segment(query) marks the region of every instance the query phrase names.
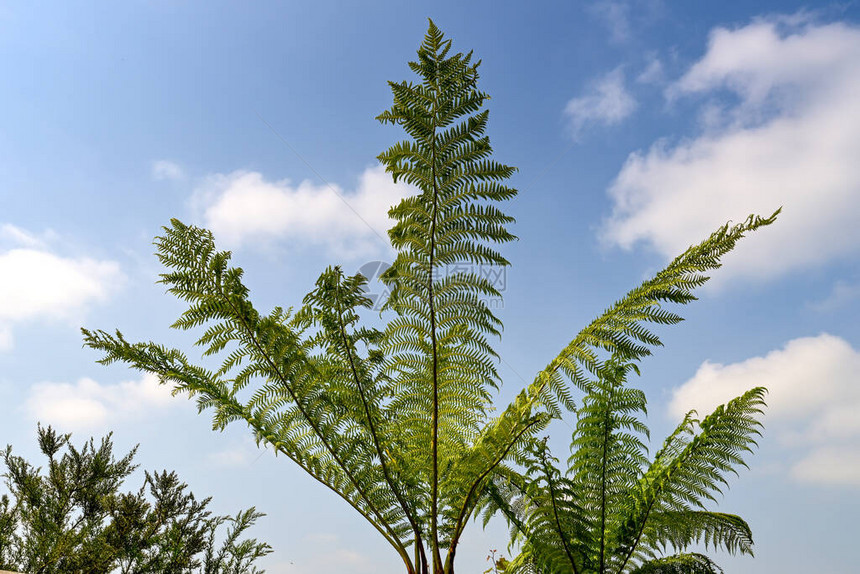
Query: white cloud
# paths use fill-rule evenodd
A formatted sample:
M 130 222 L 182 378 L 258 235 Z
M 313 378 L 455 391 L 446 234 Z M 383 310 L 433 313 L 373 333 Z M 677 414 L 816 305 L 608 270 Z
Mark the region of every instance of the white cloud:
M 570 100 L 565 107 L 564 113 L 569 119 L 574 137 L 578 136 L 584 127 L 591 124 L 614 125 L 619 123 L 633 113 L 637 106 L 636 102 L 626 89 L 623 69 L 618 67 L 591 84 L 588 89 L 586 94 Z
M 288 180 L 268 181 L 258 172 L 239 171 L 211 176 L 194 193 L 192 204 L 206 227 L 212 230 L 218 240 L 232 246 L 277 240 L 294 242 L 305 245 L 321 245 L 338 254 L 347 257 L 377 253 L 387 245 L 387 229 L 392 225 L 387 216 L 388 209 L 407 195 L 414 193 L 413 188 L 401 183 L 395 184 L 381 166 L 366 169 L 361 175 L 355 192 L 346 192 L 338 186 L 317 185 L 307 180 L 293 186 Z
M 35 248 L 43 248 L 45 244 L 44 240 L 33 234 L 16 226 L 9 224 L 4 224 L 0 226 L 0 238 L 3 244 L 10 244 L 16 246 Z M 52 232 L 48 232 L 49 237 L 53 235 Z
M 13 335 L 11 329 L 7 326 L 0 324 L 0 352 L 5 351 L 10 351 L 14 346 L 14 340 Z
M 111 282 L 119 277 L 119 269 L 116 263 L 83 258 L 78 259 L 66 258 L 44 251 L 28 249 L 14 249 L 0 254 L 0 299 L 0 321 L 17 321 L 38 317 L 64 317 L 75 316 L 87 303 L 105 299 L 111 289 Z
M 690 380 L 674 390 L 669 409 L 676 419 L 693 408 L 703 417 L 716 407 L 756 386 L 765 386 L 768 390 L 765 423 L 768 433 L 778 437 L 783 443 L 806 453 L 792 471 L 795 478 L 808 482 L 839 482 L 846 477 L 855 476 L 854 484 L 860 487 L 860 473 L 838 467 L 830 473 L 826 464 L 813 471 L 810 465 L 819 460 L 839 461 L 831 456 L 834 448 L 850 454 L 843 459 L 849 468 L 852 460 L 860 460 L 860 350 L 856 350 L 843 339 L 827 334 L 817 336 L 794 339 L 781 348 L 762 356 L 727 365 L 705 361 Z
M 824 447 L 815 451 L 792 467 L 792 475 L 801 482 L 817 484 L 849 486 L 860 486 L 860 448 L 832 448 Z
M 241 446 L 234 446 L 212 453 L 209 457 L 210 462 L 217 467 L 232 467 L 241 468 L 250 465 L 254 459 L 249 450 Z
M 358 574 L 366 573 L 371 574 L 379 571 L 379 565 L 368 556 L 355 550 L 343 547 L 338 536 L 330 533 L 317 533 L 307 535 L 302 538 L 302 554 L 294 559 L 284 571 L 299 574 L 333 574 L 343 572 L 348 572 Z
M 172 397 L 170 388 L 159 383 L 156 375 L 146 374 L 139 380 L 123 382 L 107 386 L 88 378 L 81 378 L 75 384 L 46 382 L 34 384 L 31 388 L 25 407 L 32 417 L 43 424 L 50 424 L 64 431 L 92 430 L 108 428 L 115 424 L 144 417 L 150 418 L 157 413 L 181 403 L 179 399 Z
M 777 224 L 756 234 L 731 255 L 719 276 L 739 275 L 765 278 L 859 252 L 860 242 L 860 162 L 860 98 L 860 29 L 844 24 L 814 25 L 801 18 L 761 20 L 735 30 L 720 28 L 712 31 L 706 55 L 666 92 L 670 99 L 701 95 L 705 130 L 697 137 L 672 145 L 660 140 L 646 152 L 632 153 L 608 191 L 614 208 L 601 233 L 605 241 L 627 248 L 644 241 L 668 259 L 701 239 L 727 220 L 740 221 L 752 212 L 768 215 L 781 205 L 785 209 Z
M 254 441 L 250 436 L 243 435 L 242 439 L 231 442 L 226 448 L 215 452 L 209 455 L 209 460 L 215 467 L 231 467 L 238 468 L 247 467 L 253 464 L 260 458 L 265 455 L 266 446 L 262 444 L 258 447 Z
M 814 310 L 822 312 L 829 312 L 843 307 L 860 298 L 860 284 L 852 284 L 843 280 L 837 280 L 835 283 L 831 292 L 825 299 L 810 304 L 810 307 Z
M 692 407 L 703 413 L 710 412 L 717 406 L 755 386 L 768 387 L 768 420 L 789 419 L 815 411 L 819 412 L 830 405 L 834 406 L 852 397 L 860 400 L 860 354 L 841 338 L 826 334 L 796 339 L 787 343 L 784 348 L 772 351 L 763 357 L 755 357 L 733 364 L 726 365 L 705 361 L 693 377 L 674 392 L 671 407 L 672 414 L 679 417 Z
M 12 347 L 11 325 L 25 321 L 41 319 L 78 320 L 91 304 L 105 300 L 124 279 L 116 262 L 99 260 L 83 257 L 66 257 L 52 253 L 46 245 L 46 241 L 14 226 L 4 225 L 0 230 L 0 238 L 5 246 L 0 249 L 0 349 L 7 349 Z M 10 243 L 19 247 L 4 247 Z M 45 237 L 49 239 L 53 235 L 48 233 Z
M 181 180 L 185 178 L 184 170 L 177 164 L 171 161 L 164 160 L 153 161 L 151 171 L 153 179 L 160 181 L 166 180 L 175 181 Z
M 665 8 L 663 0 L 598 0 L 586 6 L 586 11 L 606 26 L 610 33 L 609 40 L 614 43 L 621 44 L 628 42 L 639 32 L 651 25 L 665 13 Z
M 626 42 L 631 36 L 630 13 L 630 7 L 627 2 L 616 0 L 601 0 L 593 4 L 589 7 L 589 11 L 595 16 L 604 22 L 610 32 L 610 37 L 613 42 L 620 43 Z
M 647 59 L 647 64 L 641 73 L 635 78 L 638 83 L 649 84 L 659 84 L 663 83 L 665 74 L 662 62 L 656 54 L 650 54 Z

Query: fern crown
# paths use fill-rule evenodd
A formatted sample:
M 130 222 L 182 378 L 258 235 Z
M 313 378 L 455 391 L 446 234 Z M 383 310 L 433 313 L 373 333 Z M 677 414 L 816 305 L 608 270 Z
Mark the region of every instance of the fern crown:
M 366 291 L 367 279 L 329 266 L 297 308 L 258 311 L 229 252 L 217 250 L 212 232 L 174 220 L 155 241 L 160 262 L 167 268 L 160 278 L 168 291 L 189 305 L 172 327 L 197 331 L 203 355 L 220 359 L 216 368 L 204 368 L 181 351 L 153 342 L 130 342 L 121 332 L 83 330 L 86 345 L 103 352 L 102 363 L 120 362 L 156 375 L 176 392 L 195 397 L 200 410 L 211 410 L 215 430 L 237 421 L 248 426 L 258 442 L 288 459 L 353 509 L 389 544 L 409 574 L 453 574 L 457 548 L 466 525 L 481 504 L 486 506 L 498 478 L 514 476 L 517 466 L 530 464 L 536 438 L 549 421 L 575 406 L 573 391 L 592 393 L 617 376 L 618 365 L 631 366 L 661 343 L 646 324 L 676 324 L 682 318 L 663 306 L 693 301 L 693 292 L 743 235 L 774 220 L 752 216 L 737 226 L 726 225 L 670 263 L 668 267 L 618 301 L 576 335 L 508 405 L 491 414 L 492 391 L 501 384 L 493 342 L 503 327 L 485 301 L 502 295 L 490 280 L 474 270 L 477 265 L 508 266 L 497 248 L 516 238 L 506 228 L 514 221 L 499 206 L 518 192 L 506 183 L 516 169 L 495 161 L 486 131 L 489 114 L 484 106 L 489 96 L 478 88 L 479 64 L 470 53 L 455 53 L 450 42 L 431 21 L 416 61 L 409 63 L 417 81 L 390 83 L 394 104 L 377 119 L 404 129 L 408 138 L 378 156 L 395 181 L 411 183 L 418 191 L 389 210 L 394 223 L 388 235 L 398 254 L 381 278 L 391 291 L 382 307 L 384 323 L 379 329 L 366 326 L 361 318 L 373 305 Z M 637 395 L 615 384 L 615 391 L 635 411 Z M 599 400 L 587 394 L 584 412 Z M 639 448 L 635 438 L 625 438 L 628 448 Z M 593 471 L 580 464 L 583 476 Z

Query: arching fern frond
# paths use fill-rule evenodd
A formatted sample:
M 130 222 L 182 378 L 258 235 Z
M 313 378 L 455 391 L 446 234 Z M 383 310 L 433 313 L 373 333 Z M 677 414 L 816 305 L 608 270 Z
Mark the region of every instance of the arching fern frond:
M 434 570 L 443 570 L 439 542 L 454 547 L 484 480 L 529 428 L 535 428 L 539 421 L 530 421 L 530 412 L 500 418 L 482 433 L 480 425 L 490 400 L 489 389 L 499 383 L 488 335 L 499 335 L 501 324 L 486 303 L 486 297 L 501 297 L 495 285 L 474 270 L 481 265 L 507 266 L 507 260 L 492 246 L 515 238 L 505 227 L 514 220 L 493 204 L 513 197 L 517 191 L 502 184 L 516 170 L 493 160 L 489 139 L 485 134 L 488 112 L 481 109 L 489 96 L 477 88 L 479 63 L 472 61 L 472 54 L 451 53 L 451 43 L 431 21 L 416 62 L 409 63 L 419 82 L 390 83 L 394 99 L 392 107 L 378 116 L 380 121 L 401 126 L 411 138 L 382 153 L 378 158 L 392 176 L 416 186 L 421 193 L 406 198 L 388 212 L 395 222 L 388 236 L 399 253 L 382 278 L 391 290 L 385 306 L 399 317 L 390 323 L 382 342 L 388 376 L 398 380 L 397 397 L 390 406 L 402 421 L 396 432 L 421 449 L 429 443 L 427 456 L 409 457 L 419 465 L 415 472 L 428 485 L 431 550 Z
M 572 407 L 566 385 L 558 383 L 558 373 L 563 373 L 574 386 L 586 392 L 592 385 L 592 375 L 601 375 L 603 369 L 602 352 L 625 361 L 634 362 L 651 354 L 653 348 L 662 346 L 660 338 L 646 327 L 648 323 L 669 325 L 681 322 L 683 318 L 674 312 L 664 309 L 664 303 L 686 304 L 696 299 L 693 291 L 709 280 L 707 273 L 722 266 L 721 257 L 733 249 L 738 241 L 750 232 L 773 223 L 781 209 L 766 218 L 751 214 L 744 222 L 734 225 L 727 223 L 702 242 L 689 248 L 653 277 L 631 291 L 583 329 L 537 376 L 535 382 L 541 389 L 554 389 L 557 399 L 566 406 Z
M 173 326 L 180 329 L 208 327 L 198 342 L 206 354 L 214 354 L 231 344 L 238 348 L 226 356 L 216 374 L 190 363 L 183 353 L 151 343 L 130 343 L 120 334 L 84 330 L 85 344 L 105 352 L 103 363 L 122 361 L 140 370 L 156 374 L 177 391 L 197 396 L 199 409 L 214 408 L 213 427 L 220 429 L 230 422 L 244 420 L 258 439 L 286 456 L 349 503 L 379 531 L 407 562 L 409 515 L 381 466 L 371 430 L 374 412 L 360 409 L 360 382 L 368 383 L 361 390 L 377 412 L 380 400 L 369 378 L 380 361 L 374 350 L 364 360 L 354 354 L 359 384 L 346 366 L 347 352 L 353 352 L 358 342 L 374 345 L 380 335 L 369 330 L 351 333 L 356 307 L 370 304 L 357 294 L 361 287 L 359 279 L 344 280 L 331 270 L 323 274 L 305 309 L 292 317 L 278 308 L 264 317 L 248 301 L 248 289 L 241 283 L 242 269 L 229 266 L 230 253 L 216 250 L 211 232 L 175 221 L 156 242 L 159 258 L 172 271 L 162 274 L 162 281 L 173 294 L 191 304 Z M 338 296 L 331 299 L 337 310 L 319 305 L 332 283 L 342 284 Z M 241 400 L 240 394 L 252 380 L 259 381 L 249 400 Z M 317 337 L 305 334 L 312 321 L 322 328 Z M 343 331 L 331 332 L 338 312 L 343 323 Z M 329 353 L 316 356 L 312 350 L 321 344 Z
M 689 553 L 685 554 L 680 554 L 650 561 L 631 572 L 631 574 L 723 574 L 723 570 L 710 559 L 704 555 L 696 553 Z

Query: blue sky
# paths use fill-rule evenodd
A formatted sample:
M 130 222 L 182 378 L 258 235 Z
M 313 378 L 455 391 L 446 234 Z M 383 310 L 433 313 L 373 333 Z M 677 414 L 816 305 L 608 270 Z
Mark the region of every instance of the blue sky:
M 194 338 L 166 328 L 183 308 L 154 284 L 159 270 L 150 241 L 172 217 L 210 227 L 243 268 L 259 308 L 298 303 L 325 265 L 338 262 L 350 271 L 392 257 L 384 237 L 386 208 L 405 192 L 380 173 L 374 157 L 402 136 L 372 119 L 391 103 L 386 81 L 403 79 L 431 16 L 461 50 L 473 49 L 482 60 L 482 85 L 491 95 L 490 134 L 499 160 L 518 167 L 519 197 L 508 205 L 520 241 L 510 246 L 505 296 L 501 404 L 509 398 L 595 315 L 675 255 L 724 222 L 785 207 L 778 222 L 741 243 L 697 302 L 683 311 L 688 321 L 662 333 L 666 347 L 642 365 L 652 437 L 659 442 L 688 408 L 707 409 L 757 384 L 770 387 L 766 433 L 759 450 L 719 503 L 720 510 L 741 513 L 754 528 L 758 556 L 718 560 L 732 573 L 853 572 L 860 470 L 860 162 L 860 7 L 849 3 L 611 1 L 514 4 L 505 2 L 241 3 L 155 1 L 115 3 L 0 3 L 0 403 L 4 404 L 0 441 L 34 457 L 36 420 L 74 433 L 80 440 L 112 430 L 119 449 L 141 443 L 138 460 L 145 469 L 175 468 L 197 493 L 212 495 L 217 511 L 228 513 L 252 505 L 267 513 L 255 532 L 276 549 L 265 565 L 271 573 L 397 572 L 397 559 L 360 519 L 285 461 L 258 451 L 242 428 L 212 434 L 208 418 L 152 380 L 119 366 L 99 367 L 96 354 L 82 347 L 78 327 L 121 329 L 132 339 L 152 339 L 188 347 Z M 494 523 L 485 531 L 476 526 L 458 553 L 462 572 L 482 572 L 488 549 L 506 547 L 505 528 Z M 559 423 L 552 430 L 557 454 L 564 454 L 570 429 Z M 332 189 L 343 195 L 370 227 L 344 206 Z

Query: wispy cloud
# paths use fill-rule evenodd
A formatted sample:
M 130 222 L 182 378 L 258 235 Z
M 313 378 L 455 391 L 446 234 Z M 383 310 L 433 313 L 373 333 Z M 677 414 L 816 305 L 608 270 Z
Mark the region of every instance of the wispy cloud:
M 41 237 L 7 223 L 0 228 L 0 284 L 0 349 L 9 349 L 13 343 L 12 328 L 14 324 L 32 320 L 71 321 L 79 320 L 91 305 L 106 300 L 124 280 L 118 263 L 84 257 L 69 257 L 60 255 L 51 250 L 49 243 L 55 235 L 49 232 Z
M 0 352 L 8 351 L 14 348 L 14 337 L 11 329 L 8 325 L 4 325 L 0 324 Z
M 609 32 L 609 38 L 612 43 L 622 44 L 632 41 L 641 29 L 651 24 L 664 13 L 664 4 L 662 0 L 598 0 L 587 5 L 586 11 L 605 26 Z
M 302 542 L 303 552 L 288 564 L 280 564 L 284 572 L 299 574 L 334 574 L 344 572 L 348 572 L 356 574 L 371 574 L 379 571 L 379 564 L 365 554 L 343 544 L 337 535 L 330 533 L 315 533 L 303 537 Z
M 623 67 L 618 67 L 590 84 L 584 94 L 569 101 L 565 107 L 564 114 L 569 119 L 572 135 L 577 138 L 588 125 L 602 125 L 609 126 L 618 124 L 632 114 L 637 106 L 636 101 L 626 88 Z
M 164 180 L 177 181 L 181 180 L 185 178 L 185 173 L 181 166 L 174 162 L 167 160 L 159 160 L 152 163 L 151 171 L 153 179 L 160 181 Z
M 844 486 L 860 486 L 860 449 L 853 447 L 829 447 L 825 446 L 815 450 L 802 460 L 795 464 L 792 470 L 792 475 L 801 482 L 825 485 Z
M 317 185 L 307 180 L 295 185 L 288 180 L 269 181 L 259 172 L 240 171 L 210 176 L 194 193 L 192 204 L 194 210 L 219 241 L 234 247 L 279 241 L 305 246 L 311 245 L 322 246 L 340 256 L 350 258 L 381 253 L 387 246 L 387 230 L 391 224 L 387 216 L 388 209 L 414 190 L 402 183 L 395 184 L 382 167 L 372 167 L 363 172 L 354 191 L 347 192 L 339 186 Z
M 145 374 L 141 379 L 111 384 L 103 384 L 89 378 L 81 378 L 76 383 L 54 382 L 43 382 L 32 385 L 25 407 L 32 418 L 44 424 L 50 424 L 64 431 L 105 431 L 120 423 L 153 417 L 184 402 L 172 396 L 169 387 L 160 384 L 155 375 Z
M 215 467 L 231 468 L 243 468 L 251 465 L 262 456 L 265 456 L 265 444 L 257 446 L 253 439 L 248 435 L 244 435 L 241 439 L 232 441 L 224 448 L 209 455 L 209 460 Z
M 10 246 L 33 248 L 42 248 L 46 247 L 46 239 L 55 238 L 55 234 L 51 231 L 46 232 L 42 238 L 37 235 L 8 223 L 0 226 L 0 241 L 3 245 Z
M 602 0 L 589 5 L 589 12 L 604 23 L 609 31 L 611 40 L 616 43 L 622 43 L 628 41 L 631 37 L 630 12 L 630 6 L 629 2 L 621 0 Z
M 834 285 L 829 295 L 822 300 L 811 303 L 810 306 L 813 310 L 823 312 L 830 312 L 841 308 L 857 300 L 860 300 L 860 283 L 852 283 L 842 280 L 838 280 Z
M 757 385 L 768 388 L 766 419 L 767 432 L 778 437 L 785 446 L 792 449 L 792 476 L 799 481 L 826 484 L 848 484 L 860 487 L 860 464 L 852 464 L 860 459 L 860 374 L 860 352 L 843 339 L 828 334 L 794 339 L 781 348 L 765 355 L 726 365 L 705 361 L 690 380 L 674 390 L 670 406 L 671 415 L 677 417 L 694 408 L 702 416 L 712 412 L 715 407 Z M 816 461 L 832 461 L 819 466 Z M 841 464 L 835 454 L 841 453 Z
M 647 63 L 644 68 L 636 77 L 636 82 L 643 84 L 652 84 L 656 85 L 661 84 L 665 81 L 665 72 L 663 64 L 659 57 L 655 54 L 648 54 Z
M 739 29 L 718 28 L 711 33 L 708 50 L 667 92 L 670 98 L 702 97 L 707 128 L 698 137 L 672 145 L 660 140 L 646 152 L 632 153 L 608 191 L 614 208 L 601 233 L 606 242 L 628 248 L 642 241 L 669 259 L 728 220 L 740 221 L 750 213 L 769 214 L 781 205 L 785 211 L 777 224 L 747 240 L 730 256 L 718 279 L 739 275 L 767 278 L 860 252 L 860 163 L 860 101 L 856 96 L 860 87 L 860 29 L 844 24 L 815 25 L 806 19 L 758 20 Z

